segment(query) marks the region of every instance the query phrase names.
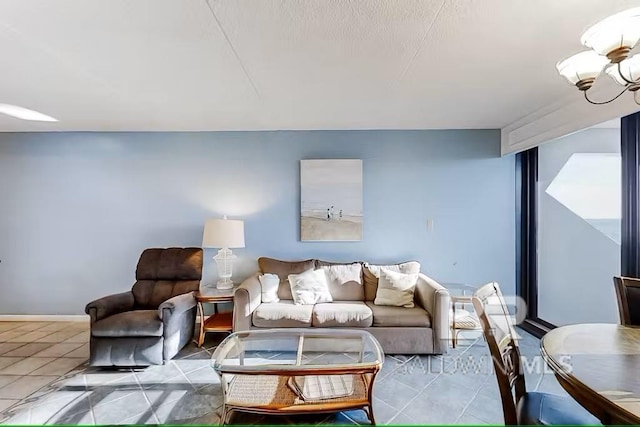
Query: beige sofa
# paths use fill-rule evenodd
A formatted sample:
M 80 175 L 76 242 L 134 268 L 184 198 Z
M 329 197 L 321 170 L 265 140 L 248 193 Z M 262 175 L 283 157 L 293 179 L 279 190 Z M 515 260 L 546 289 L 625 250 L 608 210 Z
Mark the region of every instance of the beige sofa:
M 341 264 L 321 261 L 316 259 L 294 262 L 283 261 L 262 257 L 258 261 L 260 271 L 243 282 L 234 293 L 233 331 L 239 331 L 262 328 L 313 327 L 331 328 L 336 327 L 365 329 L 376 337 L 387 354 L 445 354 L 448 349 L 450 296 L 448 290 L 425 275 L 420 273 L 414 296 L 415 308 L 374 305 L 378 282 L 376 275 L 368 268 L 368 264 L 359 262 Z M 287 276 L 304 272 L 312 268 L 326 270 L 333 302 L 311 305 L 294 305 Z M 279 303 L 262 303 L 261 286 L 258 275 L 268 273 L 277 274 L 280 279 L 278 291 Z M 392 270 L 408 273 L 419 273 L 420 264 L 413 262 L 385 266 Z M 346 280 L 340 278 L 352 276 L 360 268 L 359 280 Z

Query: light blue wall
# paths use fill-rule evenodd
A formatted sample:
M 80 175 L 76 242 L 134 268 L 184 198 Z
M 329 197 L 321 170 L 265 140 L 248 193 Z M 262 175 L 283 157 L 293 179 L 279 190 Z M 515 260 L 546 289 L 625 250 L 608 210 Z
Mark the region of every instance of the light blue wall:
M 62 133 L 0 134 L 0 314 L 82 314 L 85 303 L 94 298 L 131 288 L 138 255 L 146 247 L 200 245 L 204 219 L 224 214 L 245 220 L 246 248 L 234 251 L 239 257 L 234 276 L 240 279 L 254 272 L 258 255 L 297 260 L 312 257 L 338 261 L 361 260 L 391 262 L 416 259 L 423 263 L 423 271 L 441 281 L 460 281 L 476 284 L 496 280 L 512 293 L 515 275 L 514 157 L 499 158 L 499 131 L 488 130 L 448 131 L 311 131 L 184 133 Z M 307 243 L 299 241 L 299 160 L 317 158 L 362 158 L 364 173 L 364 239 L 356 243 Z M 213 250 L 206 253 L 204 283 L 214 280 Z M 427 231 L 427 219 L 434 219 L 433 231 Z

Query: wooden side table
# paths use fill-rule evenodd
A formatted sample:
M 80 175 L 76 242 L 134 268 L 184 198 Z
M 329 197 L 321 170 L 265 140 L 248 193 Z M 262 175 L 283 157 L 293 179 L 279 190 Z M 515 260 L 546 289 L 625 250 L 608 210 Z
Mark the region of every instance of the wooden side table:
M 203 346 L 206 332 L 223 332 L 232 333 L 233 312 L 226 312 L 222 313 L 218 311 L 217 304 L 224 303 L 232 303 L 234 293 L 236 288 L 220 290 L 215 288 L 205 288 L 195 293 L 200 324 L 197 342 L 198 347 Z M 205 318 L 203 304 L 213 304 L 213 314 Z

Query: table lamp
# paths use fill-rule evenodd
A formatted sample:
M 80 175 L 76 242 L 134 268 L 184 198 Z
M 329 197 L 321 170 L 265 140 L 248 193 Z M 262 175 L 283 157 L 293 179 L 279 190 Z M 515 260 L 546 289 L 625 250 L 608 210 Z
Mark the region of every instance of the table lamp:
M 240 220 L 233 220 L 227 219 L 225 215 L 223 219 L 208 219 L 205 223 L 202 245 L 203 248 L 220 248 L 216 256 L 212 258 L 217 262 L 219 279 L 216 285 L 216 289 L 229 289 L 233 287 L 232 274 L 232 262 L 236 257 L 229 248 L 241 248 L 245 247 L 244 236 L 244 222 Z

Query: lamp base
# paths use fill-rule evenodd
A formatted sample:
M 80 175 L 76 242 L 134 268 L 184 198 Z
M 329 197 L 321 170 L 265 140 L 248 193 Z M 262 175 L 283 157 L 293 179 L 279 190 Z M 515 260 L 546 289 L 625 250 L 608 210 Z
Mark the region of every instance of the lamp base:
M 224 290 L 233 288 L 234 284 L 232 280 L 229 278 L 221 278 L 216 284 L 216 288 L 219 289 Z
M 227 248 L 223 248 L 218 251 L 217 255 L 213 257 L 218 267 L 218 273 L 219 279 L 216 285 L 216 289 L 229 289 L 233 288 L 233 281 L 231 280 L 232 272 L 232 261 L 237 257 L 233 255 L 231 250 Z

